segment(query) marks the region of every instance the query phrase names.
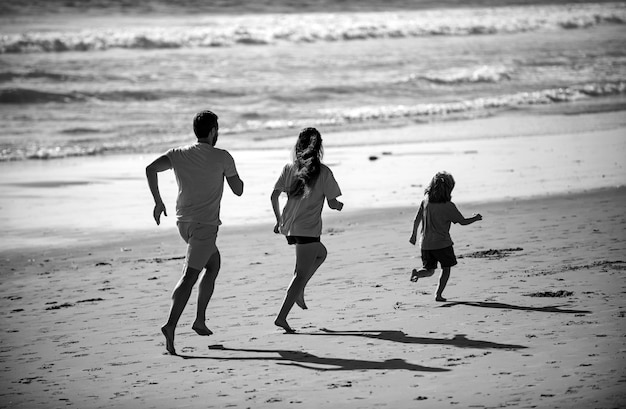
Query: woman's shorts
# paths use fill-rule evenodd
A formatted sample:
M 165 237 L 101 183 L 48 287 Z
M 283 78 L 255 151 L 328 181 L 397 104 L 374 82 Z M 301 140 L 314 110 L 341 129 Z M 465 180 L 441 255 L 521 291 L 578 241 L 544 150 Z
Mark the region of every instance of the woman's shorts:
M 214 225 L 210 225 L 193 222 L 177 222 L 180 235 L 187 244 L 186 265 L 197 270 L 202 270 L 206 265 L 211 256 L 217 251 L 216 241 L 218 230 L 218 226 Z
M 295 236 L 286 236 L 287 241 L 289 245 L 300 244 L 306 244 L 320 242 L 320 237 Z
M 455 266 L 457 263 L 457 261 L 454 253 L 453 246 L 450 246 L 442 249 L 430 250 L 421 250 L 421 255 L 423 264 L 423 268 L 428 270 L 437 268 L 437 263 L 439 263 L 442 268 Z

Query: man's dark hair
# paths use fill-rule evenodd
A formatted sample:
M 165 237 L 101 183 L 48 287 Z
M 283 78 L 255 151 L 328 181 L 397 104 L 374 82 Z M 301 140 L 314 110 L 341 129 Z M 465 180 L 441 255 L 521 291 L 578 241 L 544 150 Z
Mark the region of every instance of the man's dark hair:
M 212 129 L 214 128 L 218 129 L 218 116 L 211 111 L 207 110 L 199 112 L 195 116 L 193 122 L 193 126 L 194 132 L 197 138 L 207 138 Z

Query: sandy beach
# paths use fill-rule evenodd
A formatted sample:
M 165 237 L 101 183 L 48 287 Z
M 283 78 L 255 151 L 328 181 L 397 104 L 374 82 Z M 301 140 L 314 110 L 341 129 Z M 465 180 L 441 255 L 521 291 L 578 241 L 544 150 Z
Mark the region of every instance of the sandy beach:
M 273 141 L 255 152 L 233 149 L 247 190 L 241 203 L 225 194 L 223 225 L 217 241 L 224 261 L 208 314 L 212 337 L 198 337 L 192 330 L 195 291 L 175 335 L 178 356 L 167 355 L 159 328 L 166 318 L 171 290 L 179 277 L 185 249 L 170 217 L 158 229 L 150 221 L 151 201 L 142 173 L 149 156 L 105 157 L 88 169 L 80 160 L 2 165 L 4 178 L 0 300 L 2 315 L 0 406 L 15 408 L 226 408 L 317 408 L 500 407 L 523 408 L 617 408 L 626 405 L 625 271 L 626 228 L 624 174 L 624 121 L 621 113 L 600 113 L 577 116 L 528 115 L 508 122 L 501 119 L 428 125 L 433 130 L 466 133 L 451 141 L 407 141 L 410 129 L 388 129 L 385 135 L 396 135 L 393 143 L 358 146 L 328 134 L 326 157 L 344 190 L 345 212 L 325 214 L 324 240 L 330 255 L 307 289 L 308 311 L 294 309 L 289 319 L 297 334 L 285 335 L 272 324 L 293 270 L 293 250 L 282 237 L 273 235 L 269 194 L 275 174 L 257 170 L 279 168 L 288 158 L 288 141 Z M 433 301 L 437 277 L 410 283 L 410 270 L 419 265 L 417 249 L 408 243 L 412 220 L 425 182 L 439 169 L 449 169 L 458 179 L 453 199 L 465 215 L 480 212 L 485 220 L 467 227 L 454 226 L 452 232 L 459 263 L 452 271 L 445 304 Z M 173 215 L 172 179 L 166 201 Z M 250 223 L 242 213 L 252 204 L 262 210 L 250 211 Z M 534 155 L 520 156 L 520 149 L 533 149 Z

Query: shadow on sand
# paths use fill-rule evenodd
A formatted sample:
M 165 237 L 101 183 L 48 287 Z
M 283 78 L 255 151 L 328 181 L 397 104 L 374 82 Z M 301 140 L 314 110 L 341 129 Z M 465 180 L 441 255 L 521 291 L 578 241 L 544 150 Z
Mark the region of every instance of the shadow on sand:
M 465 334 L 458 334 L 450 338 L 437 338 L 410 336 L 399 330 L 367 330 L 361 331 L 357 330 L 337 331 L 321 328 L 320 332 L 298 333 L 302 335 L 325 336 L 354 336 L 372 339 L 382 340 L 408 344 L 435 345 L 446 345 L 461 348 L 488 349 L 501 349 L 514 350 L 527 348 L 526 346 L 513 344 L 504 344 L 487 341 L 468 339 Z
M 179 354 L 178 356 L 184 359 L 207 359 L 223 361 L 274 361 L 279 364 L 295 366 L 308 369 L 320 371 L 339 371 L 362 370 L 404 370 L 422 372 L 446 372 L 450 369 L 423 366 L 410 363 L 402 359 L 392 359 L 380 361 L 323 357 L 318 356 L 302 351 L 263 349 L 231 348 L 225 347 L 221 345 L 213 345 L 208 347 L 212 350 L 261 354 L 264 356 L 244 356 L 240 357 L 232 356 L 209 357 L 205 356 L 192 356 Z
M 584 310 L 565 309 L 560 306 L 546 306 L 542 307 L 524 306 L 520 306 L 497 302 L 487 302 L 465 301 L 456 301 L 454 302 L 449 302 L 439 307 L 440 308 L 447 308 L 459 305 L 464 305 L 484 308 L 505 309 L 526 311 L 539 312 L 559 313 L 574 314 L 588 314 L 592 311 Z

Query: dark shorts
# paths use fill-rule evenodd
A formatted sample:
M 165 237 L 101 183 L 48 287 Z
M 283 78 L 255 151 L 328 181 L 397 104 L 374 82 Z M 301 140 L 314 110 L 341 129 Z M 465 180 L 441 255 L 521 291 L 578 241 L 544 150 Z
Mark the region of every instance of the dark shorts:
M 421 255 L 423 264 L 423 268 L 428 269 L 437 269 L 437 263 L 439 263 L 443 269 L 443 267 L 451 267 L 456 265 L 457 261 L 454 252 L 453 247 L 451 246 L 442 249 L 430 250 L 422 250 Z
M 300 244 L 304 244 L 320 242 L 320 237 L 295 236 L 286 236 L 287 241 L 289 245 Z

